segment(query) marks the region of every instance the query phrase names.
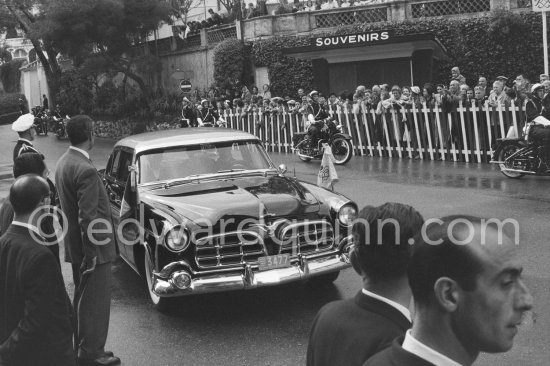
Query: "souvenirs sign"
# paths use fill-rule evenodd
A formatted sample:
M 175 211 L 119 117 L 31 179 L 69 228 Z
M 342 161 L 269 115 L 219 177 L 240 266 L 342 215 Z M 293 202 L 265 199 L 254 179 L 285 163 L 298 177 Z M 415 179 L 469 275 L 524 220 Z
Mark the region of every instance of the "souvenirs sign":
M 395 35 L 390 31 L 385 30 L 383 31 L 378 31 L 336 36 L 318 37 L 310 39 L 311 45 L 317 48 L 332 48 L 340 46 L 357 46 L 366 45 L 389 41 Z

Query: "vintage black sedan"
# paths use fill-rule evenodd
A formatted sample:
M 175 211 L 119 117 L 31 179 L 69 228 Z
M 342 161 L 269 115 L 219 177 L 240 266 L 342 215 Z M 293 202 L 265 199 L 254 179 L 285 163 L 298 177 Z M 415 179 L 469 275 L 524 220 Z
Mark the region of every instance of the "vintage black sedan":
M 160 310 L 174 297 L 202 293 L 255 288 L 311 279 L 315 281 L 335 281 L 340 270 L 349 266 L 349 252 L 352 246 L 350 227 L 357 214 L 357 205 L 342 195 L 289 176 L 284 165 L 275 167 L 258 138 L 248 133 L 222 128 L 201 128 L 153 132 L 135 135 L 121 140 L 116 145 L 102 174 L 111 201 L 113 220 L 121 257 L 137 272 L 146 277 L 150 297 Z

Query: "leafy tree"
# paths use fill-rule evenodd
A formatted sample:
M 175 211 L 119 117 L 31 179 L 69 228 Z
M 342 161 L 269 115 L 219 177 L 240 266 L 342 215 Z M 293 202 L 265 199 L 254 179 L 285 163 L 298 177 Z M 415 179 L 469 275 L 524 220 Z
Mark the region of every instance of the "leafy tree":
M 70 57 L 77 67 L 85 66 L 97 72 L 121 73 L 138 84 L 144 94 L 149 95 L 150 91 L 143 79 L 138 73 L 136 65 L 151 62 L 151 58 L 139 43 L 145 41 L 148 34 L 157 29 L 161 22 L 170 22 L 171 8 L 167 3 L 156 0 L 50 0 L 46 6 L 47 17 L 42 18 L 38 24 L 37 33 L 44 39 L 49 40 L 57 50 Z
M 5 48 L 0 48 L 0 64 L 11 61 L 12 59 L 11 53 Z
M 241 2 L 241 0 L 220 0 L 220 2 L 226 9 L 230 15 L 236 19 L 242 19 Z
M 167 0 L 167 1 L 173 9 L 173 13 L 176 18 L 181 19 L 185 24 L 187 21 L 187 16 L 190 10 L 194 9 L 199 5 L 202 0 Z
M 47 38 L 41 38 L 41 35 L 36 32 L 37 26 L 37 22 L 47 16 L 44 10 L 44 4 L 50 2 L 46 0 L 8 0 L 0 0 L 0 32 L 5 32 L 9 34 L 14 31 L 15 25 L 24 32 L 26 36 L 31 42 L 36 52 L 36 56 L 40 61 L 44 69 L 48 83 L 49 90 L 51 96 L 55 96 L 58 90 L 61 73 L 61 69 L 57 61 L 58 52 L 52 45 L 51 41 Z M 55 104 L 55 99 L 50 102 Z

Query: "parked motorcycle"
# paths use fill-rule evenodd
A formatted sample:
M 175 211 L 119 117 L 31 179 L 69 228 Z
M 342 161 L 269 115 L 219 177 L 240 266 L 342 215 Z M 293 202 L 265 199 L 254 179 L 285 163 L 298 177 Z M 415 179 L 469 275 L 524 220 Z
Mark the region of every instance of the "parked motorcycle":
M 47 123 L 44 112 L 41 106 L 36 106 L 32 109 L 32 113 L 34 116 L 34 124 L 35 130 L 38 135 L 42 134 L 47 137 L 48 132 L 48 128 Z
M 348 162 L 351 158 L 353 150 L 352 142 L 352 137 L 348 134 L 342 132 L 342 125 L 336 125 L 330 118 L 325 121 L 325 127 L 321 130 L 317 148 L 313 149 L 310 148 L 310 140 L 307 132 L 297 133 L 294 134 L 293 139 L 294 150 L 302 161 L 308 162 L 314 159 L 322 159 L 324 150 L 322 146 L 326 143 L 331 147 L 332 153 L 335 159 L 334 163 L 338 165 L 342 165 Z
M 526 132 L 524 137 L 516 138 L 503 138 L 497 140 L 497 144 L 490 163 L 499 164 L 500 170 L 506 177 L 514 179 L 520 178 L 526 174 L 531 175 L 550 176 L 545 165 L 543 158 L 545 154 L 544 145 L 538 141 L 529 138 L 529 128 L 533 125 L 529 124 L 526 128 Z

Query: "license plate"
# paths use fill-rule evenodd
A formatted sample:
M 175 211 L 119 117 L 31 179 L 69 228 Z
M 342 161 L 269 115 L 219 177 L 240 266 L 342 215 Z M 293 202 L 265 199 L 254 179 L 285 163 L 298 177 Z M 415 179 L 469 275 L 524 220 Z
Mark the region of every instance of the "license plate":
M 281 255 L 276 255 L 261 257 L 258 259 L 259 269 L 260 271 L 289 267 L 290 265 L 290 254 L 279 254 Z

